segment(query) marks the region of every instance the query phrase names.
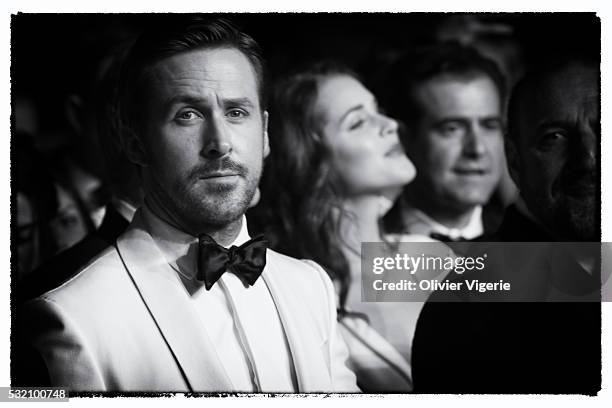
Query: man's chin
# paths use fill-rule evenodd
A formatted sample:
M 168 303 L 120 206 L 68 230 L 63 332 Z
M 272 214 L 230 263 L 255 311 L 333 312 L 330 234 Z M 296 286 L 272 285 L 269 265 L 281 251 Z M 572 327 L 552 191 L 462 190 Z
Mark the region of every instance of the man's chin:
M 598 201 L 594 196 L 579 198 L 566 197 L 563 204 L 555 210 L 555 228 L 560 234 L 568 239 L 574 239 L 577 241 L 600 241 L 600 208 Z
M 256 191 L 250 191 L 240 190 L 233 187 L 229 187 L 224 184 L 215 185 L 214 189 L 207 189 L 200 199 L 193 198 L 189 200 L 192 204 L 184 207 L 185 211 L 191 214 L 191 218 L 198 224 L 203 225 L 209 225 L 217 227 L 222 227 L 230 224 L 240 219 L 248 209 L 254 195 Z
M 239 189 L 238 180 L 237 176 L 233 177 L 222 177 L 210 179 L 206 179 L 203 190 L 206 195 L 209 196 L 231 194 Z
M 455 207 L 465 209 L 473 209 L 474 207 L 483 205 L 488 202 L 489 199 L 492 192 L 490 189 L 486 191 L 482 189 L 462 189 L 464 190 L 456 191 L 453 195 L 453 200 L 456 204 Z

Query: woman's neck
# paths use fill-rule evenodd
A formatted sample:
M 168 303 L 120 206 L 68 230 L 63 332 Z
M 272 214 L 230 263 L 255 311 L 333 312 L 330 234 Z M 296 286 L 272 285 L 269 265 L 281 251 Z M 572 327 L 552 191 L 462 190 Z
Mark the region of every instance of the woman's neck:
M 345 199 L 343 204 L 345 209 L 348 213 L 342 220 L 340 227 L 340 231 L 343 244 L 342 249 L 345 256 L 351 267 L 351 275 L 355 276 L 354 268 L 359 268 L 362 242 L 377 242 L 381 241 L 381 231 L 379 225 L 379 219 L 387 209 L 382 207 L 385 202 L 381 196 L 359 196 Z

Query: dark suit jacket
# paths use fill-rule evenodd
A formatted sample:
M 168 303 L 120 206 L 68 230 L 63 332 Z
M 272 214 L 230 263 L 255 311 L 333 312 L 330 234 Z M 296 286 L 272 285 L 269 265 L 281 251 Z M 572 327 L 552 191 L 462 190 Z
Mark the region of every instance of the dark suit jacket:
M 117 238 L 126 230 L 129 223 L 125 218 L 116 211 L 112 205 L 108 205 L 100 227 L 73 246 L 60 253 L 17 283 L 14 299 L 14 304 L 13 327 L 15 327 L 20 315 L 20 305 L 27 300 L 35 298 L 59 286 L 71 278 L 106 248 L 114 244 Z M 20 385 L 35 386 L 50 386 L 48 375 L 42 357 L 17 336 L 17 330 L 11 330 L 11 380 L 12 386 Z
M 601 303 L 478 303 L 464 302 L 438 303 L 429 301 L 424 307 L 418 321 L 413 344 L 412 365 L 415 392 L 456 393 L 566 393 L 596 394 L 601 387 Z M 496 237 L 498 241 L 512 242 L 554 241 L 545 232 L 517 211 L 515 207 L 509 207 Z M 448 296 L 448 293 L 436 293 L 432 296 Z

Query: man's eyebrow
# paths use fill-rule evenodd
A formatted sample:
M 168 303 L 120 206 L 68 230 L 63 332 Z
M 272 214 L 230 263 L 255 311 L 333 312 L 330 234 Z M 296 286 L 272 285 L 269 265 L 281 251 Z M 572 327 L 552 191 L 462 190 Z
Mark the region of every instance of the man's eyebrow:
M 182 94 L 184 95 L 178 95 L 168 98 L 166 102 L 166 106 L 172 106 L 176 104 L 203 105 L 208 105 L 211 103 L 205 98 L 203 98 L 196 95 Z M 248 107 L 252 108 L 255 106 L 251 99 L 247 97 L 243 97 L 239 98 L 235 98 L 221 99 L 221 101 L 225 107 L 230 106 L 237 106 Z
M 224 106 L 237 106 L 248 107 L 252 108 L 256 105 L 250 100 L 252 99 L 245 97 L 241 98 L 237 98 L 223 99 L 223 101 L 222 99 Z
M 194 95 L 182 94 L 183 95 L 178 95 L 171 97 L 166 100 L 166 106 L 171 106 L 175 104 L 182 103 L 191 104 L 195 105 L 204 102 L 204 99 L 200 97 Z
M 503 124 L 503 117 L 500 115 L 492 115 L 488 116 L 484 116 L 479 118 L 478 121 L 481 123 L 489 122 L 493 121 L 498 122 L 501 124 Z
M 468 119 L 464 117 L 446 117 L 439 120 L 434 123 L 434 126 L 441 126 L 449 123 L 453 123 L 457 122 L 463 124 L 469 123 L 469 119 Z
M 541 131 L 554 127 L 569 129 L 576 127 L 576 123 L 574 122 L 569 121 L 565 120 L 542 120 L 537 126 L 537 131 Z

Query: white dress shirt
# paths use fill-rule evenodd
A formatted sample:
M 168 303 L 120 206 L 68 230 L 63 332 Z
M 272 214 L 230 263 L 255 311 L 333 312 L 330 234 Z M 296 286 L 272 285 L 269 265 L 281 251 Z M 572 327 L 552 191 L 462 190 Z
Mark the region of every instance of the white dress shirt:
M 113 196 L 111 199 L 110 203 L 118 213 L 122 216 L 129 222 L 131 222 L 137 209 L 136 207 L 135 207 L 127 201 L 123 199 Z
M 169 264 L 176 273 L 177 284 L 182 284 L 189 295 L 204 327 L 216 348 L 217 353 L 236 391 L 253 392 L 297 392 L 297 380 L 291 354 L 278 312 L 265 281 L 260 277 L 253 286 L 247 286 L 233 273 L 226 271 L 208 292 L 202 283 L 195 280 L 198 248 L 198 239 L 175 228 L 157 217 L 145 204 L 143 208 L 143 217 L 153 238 Z M 244 216 L 241 230 L 232 245 L 239 246 L 250 239 Z

